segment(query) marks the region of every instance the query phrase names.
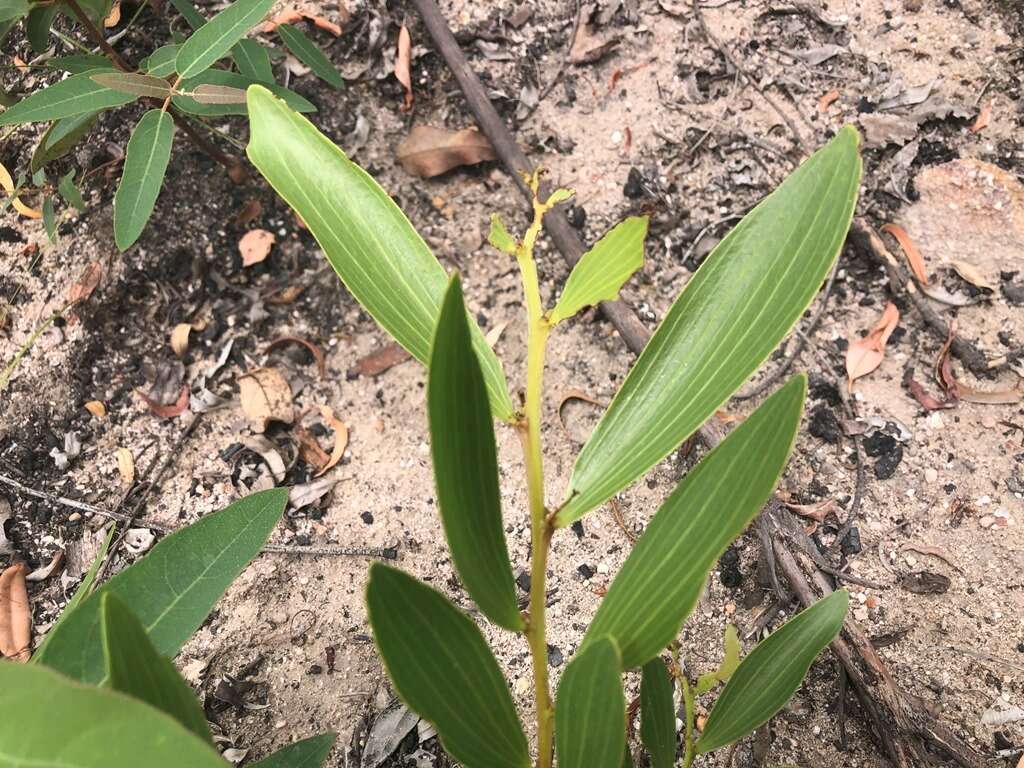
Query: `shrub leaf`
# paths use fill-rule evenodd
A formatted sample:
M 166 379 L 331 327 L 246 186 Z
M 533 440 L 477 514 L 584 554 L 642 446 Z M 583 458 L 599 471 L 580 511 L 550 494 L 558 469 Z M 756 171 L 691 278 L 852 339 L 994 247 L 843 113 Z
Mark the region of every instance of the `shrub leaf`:
M 852 216 L 860 179 L 859 139 L 855 129 L 846 126 L 745 217 L 714 250 L 672 306 L 579 455 L 571 477 L 568 496 L 556 519 L 559 526 L 566 526 L 634 481 L 668 454 L 703 423 L 767 357 L 809 305 L 839 253 Z
M 555 729 L 557 760 L 558 768 L 620 768 L 626 748 L 626 718 L 625 701 L 620 674 L 620 657 L 615 643 L 610 637 L 602 637 L 577 654 L 567 667 L 559 684 L 555 712 Z
M 154 75 L 148 74 L 120 72 L 104 72 L 91 75 L 93 81 L 110 89 L 141 97 L 165 99 L 172 94 L 170 83 L 165 79 Z
M 270 85 L 274 85 L 274 78 L 269 50 L 263 45 L 253 39 L 243 38 L 236 43 L 232 50 L 232 55 L 240 73 L 254 82 L 258 82 Z
M 170 157 L 174 133 L 173 119 L 170 114 L 159 109 L 152 109 L 145 114 L 133 130 L 126 149 L 123 174 L 114 197 L 114 230 L 116 246 L 122 251 L 134 244 L 146 226 L 158 198 Z
M 783 707 L 800 685 L 814 659 L 827 646 L 840 630 L 847 611 L 849 596 L 845 590 L 838 590 L 797 615 L 756 646 L 741 662 L 718 698 L 696 746 L 698 752 L 705 753 L 734 742 L 757 728 Z
M 503 529 L 494 432 L 484 379 L 472 342 L 471 326 L 463 300 L 460 280 L 456 275 L 451 281 L 440 312 L 429 365 L 427 397 L 432 454 L 439 508 L 452 557 L 463 584 L 482 612 L 493 622 L 512 631 L 522 631 L 524 624 L 517 606 L 514 582 Z
M 202 623 L 218 599 L 253 557 L 260 551 L 283 512 L 288 496 L 288 489 L 273 489 L 248 496 L 188 527 L 167 536 L 139 561 L 116 575 L 83 600 L 78 607 L 49 632 L 32 660 L 83 682 L 99 684 L 106 676 L 104 654 L 100 633 L 102 595 L 114 593 L 136 613 L 157 653 L 169 657 L 175 655 L 183 644 Z
M 251 765 L 250 768 L 320 768 L 326 760 L 334 744 L 336 737 L 335 733 L 325 733 L 310 737 L 283 747 L 268 757 Z
M 594 306 L 603 301 L 616 299 L 622 286 L 643 263 L 644 245 L 648 224 L 648 218 L 635 216 L 623 220 L 606 233 L 577 263 L 570 273 L 560 298 L 550 316 L 550 321 L 555 324 L 571 317 L 585 307 Z
M 107 592 L 101 598 L 102 637 L 106 660 L 107 686 L 142 701 L 169 715 L 202 740 L 213 743 L 204 713 L 193 691 L 179 673 L 170 660 L 157 653 L 138 619 L 117 595 Z
M 318 241 L 338 275 L 367 312 L 414 357 L 426 364 L 429 358 L 432 336 L 448 280 L 443 268 L 398 207 L 372 178 L 311 124 L 272 96 L 264 87 L 252 86 L 248 91 L 251 138 L 247 148 L 248 157 L 279 194 L 298 213 Z M 474 323 L 473 341 L 486 381 L 493 415 L 502 421 L 512 421 L 514 411 L 499 361 Z
M 584 646 L 608 634 L 616 638 L 625 668 L 641 665 L 655 656 L 673 639 L 698 600 L 709 571 L 729 543 L 736 538 L 760 510 L 774 488 L 788 458 L 799 425 L 806 388 L 806 377 L 802 374 L 792 378 L 737 427 L 687 475 L 654 516 L 608 590 L 584 638 Z
M 216 85 L 245 90 L 256 82 L 246 75 L 219 69 L 211 69 L 181 83 L 181 90 L 191 91 L 202 85 Z M 248 112 L 245 103 L 222 104 L 202 104 L 187 95 L 175 95 L 172 100 L 173 104 L 181 110 L 195 115 L 207 117 L 230 115 L 244 115 Z M 279 85 L 269 84 L 264 86 L 285 102 L 290 108 L 300 112 L 315 112 L 317 107 L 300 95 Z
M 0 721 L 0 742 L 3 746 L 3 766 L 64 766 L 76 768 L 182 768 L 224 768 L 225 763 L 215 750 L 166 714 L 142 702 L 115 691 L 79 684 L 41 666 L 0 662 L 0 711 L 7 713 Z
M 640 737 L 650 757 L 652 768 L 674 768 L 677 749 L 676 716 L 673 695 L 673 683 L 668 671 L 660 657 L 656 657 L 645 664 L 642 669 L 640 697 L 641 715 Z
M 196 30 L 181 46 L 176 61 L 176 69 L 182 78 L 186 79 L 194 76 L 207 69 L 228 53 L 237 42 L 268 13 L 275 0 L 237 0 Z
M 137 99 L 135 95 L 111 89 L 92 80 L 93 75 L 117 72 L 112 69 L 96 69 L 74 75 L 35 92 L 0 114 L 0 126 L 49 121 L 127 104 Z
M 344 84 L 341 75 L 324 53 L 296 27 L 286 23 L 282 23 L 277 26 L 276 30 L 287 48 L 298 60 L 310 68 L 313 73 L 335 88 L 342 88 Z
M 367 592 L 368 611 L 377 647 L 398 693 L 411 709 L 435 726 L 447 753 L 470 768 L 528 768 L 530 761 L 527 744 L 504 678 L 478 627 L 438 592 L 399 570 L 377 563 L 372 564 Z
M 151 75 L 159 77 L 168 77 L 174 74 L 177 54 L 180 48 L 180 44 L 167 44 L 156 49 L 147 57 L 140 62 L 140 68 Z

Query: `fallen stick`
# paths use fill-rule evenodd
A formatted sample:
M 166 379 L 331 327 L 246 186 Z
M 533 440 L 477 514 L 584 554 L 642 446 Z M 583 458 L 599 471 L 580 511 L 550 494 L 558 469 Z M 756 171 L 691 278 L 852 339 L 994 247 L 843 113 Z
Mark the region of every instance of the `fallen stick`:
M 519 174 L 532 172 L 533 167 L 490 102 L 485 91 L 461 50 L 435 0 L 412 0 L 431 38 L 455 77 L 478 124 L 493 146 L 497 155 L 527 200 L 532 200 L 532 195 Z M 899 768 L 912 768 L 929 763 L 908 762 L 908 756 L 917 753 L 909 742 L 921 739 L 910 732 L 904 732 L 900 718 L 885 718 L 880 710 L 885 711 L 885 703 L 876 704 L 867 685 L 857 683 L 864 680 L 859 665 L 884 671 L 888 679 L 892 680 L 873 648 L 869 650 L 857 646 L 856 651 L 841 637 L 837 637 L 831 646 L 853 681 L 862 705 L 884 750 Z M 640 354 L 651 334 L 629 306 L 621 300 L 602 302 L 600 308 L 634 354 Z M 555 208 L 545 218 L 545 230 L 570 265 L 574 265 L 586 250 L 584 245 L 562 212 Z M 777 564 L 795 591 L 806 584 L 804 594 L 799 597 L 813 603 L 814 595 L 786 542 L 780 538 L 772 541 Z M 699 429 L 699 436 L 709 449 L 718 444 L 726 432 L 725 426 L 713 416 Z M 978 768 L 981 763 L 975 752 L 965 745 L 963 759 L 958 763 L 966 768 Z M 845 627 L 854 629 L 858 637 L 867 637 L 849 616 Z M 945 746 L 943 739 L 937 737 L 928 741 L 938 746 Z

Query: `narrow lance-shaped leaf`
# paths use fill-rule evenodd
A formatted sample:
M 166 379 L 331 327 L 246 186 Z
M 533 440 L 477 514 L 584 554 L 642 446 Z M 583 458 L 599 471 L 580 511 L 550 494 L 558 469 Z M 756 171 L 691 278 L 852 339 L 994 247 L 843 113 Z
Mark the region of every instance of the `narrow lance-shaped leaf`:
M 54 625 L 50 629 L 48 638 L 73 610 L 92 593 L 96 578 L 100 567 L 105 559 L 116 530 L 112 523 L 110 529 L 104 539 L 90 567 Z
M 148 74 L 119 72 L 91 74 L 93 81 L 108 88 L 141 97 L 164 99 L 170 96 L 172 92 L 169 82 L 163 78 Z
M 567 499 L 557 516 L 557 525 L 566 526 L 615 494 L 664 458 L 707 419 L 769 355 L 809 305 L 841 249 L 853 212 L 861 173 L 857 132 L 847 126 L 826 146 L 801 165 L 785 182 L 748 214 L 713 251 L 677 299 L 640 356 L 578 458 L 571 477 Z
M 435 726 L 446 752 L 469 768 L 528 768 L 530 761 L 527 743 L 503 676 L 479 629 L 472 621 L 436 591 L 403 572 L 378 563 L 371 565 L 367 594 L 368 612 L 378 650 L 398 693 L 411 709 Z
M 321 768 L 325 762 L 334 744 L 336 737 L 335 733 L 325 733 L 310 737 L 283 747 L 268 757 L 255 763 L 251 764 L 250 768 Z
M 193 30 L 197 30 L 206 24 L 206 20 L 197 10 L 190 0 L 170 0 L 171 5 L 179 12 Z
M 717 700 L 697 744 L 697 752 L 706 753 L 738 740 L 768 720 L 785 705 L 800 685 L 812 662 L 841 629 L 848 607 L 848 592 L 840 590 L 819 601 L 790 620 L 755 647 L 741 662 Z
M 481 611 L 495 624 L 519 632 L 524 626 L 517 605 L 514 582 L 503 529 L 494 432 L 485 383 L 473 345 L 470 323 L 463 300 L 460 280 L 457 276 L 452 279 L 441 309 L 429 364 L 427 396 L 432 455 L 438 496 L 438 505 L 452 558 L 465 587 Z
M 58 2 L 52 4 L 33 7 L 29 12 L 25 25 L 26 36 L 34 52 L 41 54 L 45 52 L 49 44 L 49 32 L 55 18 L 61 6 Z
M 670 768 L 674 767 L 677 748 L 676 717 L 673 695 L 673 683 L 665 664 L 658 656 L 643 665 L 640 695 L 641 717 L 640 737 L 650 757 L 652 768 Z
M 621 663 L 617 647 L 612 638 L 602 637 L 577 654 L 567 667 L 559 684 L 555 712 L 555 728 L 557 764 L 560 768 L 620 768 L 626 746 L 626 708 L 620 675 Z
M 277 25 L 277 31 L 288 50 L 301 62 L 310 68 L 316 75 L 335 88 L 343 88 L 343 80 L 340 74 L 324 53 L 297 28 L 287 23 Z
M 214 85 L 237 89 L 244 91 L 256 82 L 243 74 L 217 69 L 211 69 L 180 83 L 180 90 L 188 92 L 193 91 L 201 85 Z M 180 94 L 173 97 L 172 103 L 182 111 L 201 116 L 244 115 L 248 112 L 245 103 L 237 104 L 201 104 L 191 97 Z M 277 85 L 266 85 L 268 89 L 277 96 L 283 99 L 290 108 L 300 112 L 316 112 L 316 107 L 299 94 Z
M 550 316 L 551 323 L 555 324 L 571 317 L 585 307 L 616 299 L 622 286 L 643 263 L 644 245 L 648 224 L 648 217 L 628 217 L 611 229 L 583 256 L 570 273 L 561 296 Z
M 100 69 L 101 70 L 109 68 L 109 61 L 105 56 L 94 54 L 75 54 L 46 60 L 45 64 L 47 68 L 59 71 L 64 71 L 74 74 Z
M 254 82 L 259 82 L 270 85 L 274 83 L 274 78 L 271 61 L 268 49 L 257 41 L 247 38 L 243 38 L 236 43 L 232 49 L 232 55 L 240 74 L 250 78 Z
M 251 161 L 307 225 L 346 286 L 373 318 L 419 361 L 428 363 L 432 336 L 448 280 L 445 271 L 395 203 L 371 177 L 306 120 L 291 111 L 262 87 L 254 86 L 248 90 L 251 139 L 246 151 Z M 502 421 L 512 421 L 514 412 L 500 364 L 474 322 L 473 341 L 486 381 L 493 415 Z
M 158 48 L 140 63 L 140 68 L 149 74 L 159 77 L 168 77 L 174 74 L 177 54 L 180 48 L 180 44 L 168 44 Z
M 53 198 L 48 196 L 44 199 L 42 208 L 44 228 L 51 243 L 56 242 L 56 215 Z
M 225 763 L 216 751 L 167 715 L 142 702 L 118 692 L 80 684 L 40 666 L 0 662 L 0 710 L 7 714 L 0 719 L 0 766 L 60 766 L 64 768 L 181 768 L 225 768 Z
M 181 45 L 176 62 L 176 69 L 180 76 L 185 79 L 192 77 L 207 69 L 230 51 L 237 41 L 266 15 L 273 5 L 274 0 L 237 0 L 198 29 Z
M 114 198 L 114 223 L 115 243 L 120 250 L 124 251 L 136 241 L 143 231 L 156 203 L 170 158 L 174 132 L 173 120 L 170 114 L 159 109 L 153 109 L 146 113 L 133 130 L 127 146 L 122 177 Z
M 135 95 L 113 90 L 94 81 L 92 77 L 97 74 L 116 72 L 109 69 L 91 71 L 75 75 L 35 92 L 0 114 L 0 126 L 49 121 L 127 104 L 137 99 Z
M 244 90 L 228 86 L 202 83 L 196 86 L 190 95 L 197 103 L 204 104 L 246 104 L 246 94 Z
M 202 623 L 218 599 L 251 559 L 260 551 L 283 512 L 288 496 L 287 489 L 273 489 L 248 496 L 188 527 L 167 536 L 146 556 L 116 575 L 87 597 L 50 632 L 32 660 L 83 682 L 98 684 L 105 678 L 105 662 L 100 630 L 102 594 L 115 593 L 134 611 L 158 653 L 171 658 Z
M 47 164 L 67 154 L 91 129 L 97 120 L 99 112 L 89 112 L 64 118 L 54 121 L 49 127 L 40 140 L 30 160 L 30 171 L 34 173 L 40 170 Z
M 201 739 L 212 744 L 212 739 L 203 710 L 192 690 L 178 672 L 170 660 L 158 655 L 140 622 L 124 603 L 114 593 L 106 593 L 101 600 L 102 638 L 106 656 L 107 686 L 148 704 L 172 717 Z
M 806 391 L 806 377 L 802 374 L 792 378 L 737 427 L 687 475 L 654 516 L 611 585 L 584 638 L 583 646 L 606 635 L 614 636 L 620 648 L 625 668 L 641 665 L 659 653 L 675 636 L 698 600 L 709 571 L 730 542 L 736 538 L 760 510 L 774 488 L 788 458 L 799 424 Z

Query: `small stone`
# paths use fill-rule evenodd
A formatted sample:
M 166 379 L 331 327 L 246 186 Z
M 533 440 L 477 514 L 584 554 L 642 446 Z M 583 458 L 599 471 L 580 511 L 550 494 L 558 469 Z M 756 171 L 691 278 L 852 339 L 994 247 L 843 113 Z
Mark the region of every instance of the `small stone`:
M 867 607 L 863 606 L 860 606 L 853 610 L 854 616 L 857 620 L 862 622 L 867 620 L 869 616 L 869 611 Z
M 841 544 L 841 551 L 844 556 L 849 557 L 858 554 L 862 548 L 861 540 L 858 527 L 851 527 Z
M 68 522 L 72 523 L 76 523 L 81 520 L 82 516 L 79 512 L 75 512 L 68 516 Z
M 374 518 L 371 512 L 367 510 L 362 512 L 360 516 L 363 522 L 368 525 L 372 524 L 374 522 Z
M 837 418 L 831 408 L 824 404 L 819 404 L 812 409 L 810 416 L 809 431 L 811 435 L 833 445 L 838 444 L 842 435 L 842 430 Z
M 880 604 L 880 599 L 876 596 L 872 595 L 868 596 L 865 602 L 866 607 L 870 609 L 876 609 Z
M 605 575 L 609 573 L 609 566 L 604 563 L 599 563 L 597 566 L 597 573 L 600 574 Z
M 572 523 L 571 528 L 576 535 L 578 539 L 582 539 L 585 533 L 582 521 L 577 520 Z
M 938 477 L 938 471 L 930 467 L 925 469 L 925 473 L 924 474 L 926 482 L 933 483 L 937 481 Z
M 584 563 L 584 564 L 579 565 L 577 569 L 580 575 L 586 580 L 588 580 L 593 577 L 594 573 L 590 566 Z
M 520 696 L 526 695 L 530 688 L 530 683 L 525 677 L 520 677 L 515 681 L 514 686 L 515 693 Z
M 734 614 L 736 610 L 736 606 L 734 603 L 730 602 L 724 606 L 724 612 L 728 617 Z
M 516 578 L 516 583 L 523 592 L 529 593 L 531 584 L 531 575 L 523 569 Z
M 564 657 L 561 650 L 558 646 L 550 645 L 547 646 L 548 654 L 548 658 L 549 666 L 554 667 L 560 667 L 564 661 Z
M 644 196 L 643 181 L 643 176 L 637 168 L 633 167 L 629 171 L 626 182 L 623 188 L 623 192 L 624 196 L 630 199 L 636 199 Z
M 317 675 L 322 674 L 323 670 L 322 666 L 318 664 L 312 664 L 308 670 L 308 674 L 313 675 Z
M 895 473 L 896 469 L 901 462 L 903 457 L 903 450 L 902 446 L 896 443 L 892 452 L 885 454 L 878 459 L 874 466 L 874 473 L 877 479 L 882 480 L 891 478 Z
M 991 528 L 995 524 L 996 520 L 995 516 L 989 515 L 984 515 L 979 520 L 979 525 L 984 529 Z

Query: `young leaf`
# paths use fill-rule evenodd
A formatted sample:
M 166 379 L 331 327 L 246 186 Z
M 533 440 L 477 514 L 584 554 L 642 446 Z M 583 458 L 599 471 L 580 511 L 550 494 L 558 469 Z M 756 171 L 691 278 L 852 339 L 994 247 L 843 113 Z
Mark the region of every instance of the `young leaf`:
M 248 90 L 251 139 L 246 151 L 251 161 L 307 225 L 346 286 L 372 317 L 412 355 L 425 364 L 429 358 L 432 336 L 447 284 L 446 273 L 401 211 L 376 182 L 304 118 L 295 114 L 262 87 L 254 86 Z M 514 411 L 499 361 L 474 323 L 473 341 L 486 381 L 493 415 L 502 421 L 512 421 Z
M 56 216 L 53 199 L 50 195 L 44 198 L 42 209 L 44 228 L 51 243 L 56 243 Z
M 652 768 L 670 768 L 674 767 L 677 748 L 676 717 L 673 695 L 673 683 L 663 661 L 656 657 L 643 665 L 640 694 L 641 716 L 640 737 L 650 757 Z
M 52 3 L 54 4 L 33 7 L 29 12 L 25 26 L 25 33 L 34 52 L 40 54 L 44 53 L 48 49 L 50 29 L 57 14 L 60 9 L 60 3 Z
M 616 299 L 622 286 L 643 263 L 644 245 L 648 224 L 648 217 L 628 217 L 615 226 L 598 241 L 592 249 L 585 253 L 570 273 L 561 296 L 550 316 L 550 323 L 556 324 L 573 316 L 586 306 L 594 306 L 603 301 Z
M 105 678 L 104 654 L 100 636 L 100 602 L 103 594 L 115 593 L 136 613 L 158 653 L 169 657 L 174 655 L 204 620 L 220 596 L 248 563 L 260 550 L 282 514 L 288 497 L 288 489 L 273 489 L 248 496 L 188 527 L 167 536 L 146 556 L 116 575 L 86 598 L 49 632 L 33 660 L 81 681 L 96 684 Z
M 268 49 L 257 41 L 247 38 L 243 38 L 236 43 L 232 49 L 232 55 L 240 74 L 249 78 L 253 82 L 258 82 L 270 85 L 274 84 L 274 78 L 271 61 Z
M 452 557 L 464 586 L 482 612 L 493 622 L 512 631 L 521 631 L 524 625 L 517 606 L 514 583 L 503 529 L 494 432 L 485 383 L 473 345 L 470 322 L 464 303 L 459 277 L 451 279 L 441 310 L 428 367 L 427 399 L 433 463 L 438 496 L 438 505 Z
M 21 18 L 29 13 L 29 5 L 28 0 L 0 0 L 0 22 L 5 22 Z
M 50 69 L 68 72 L 72 74 L 78 74 L 98 69 L 105 69 L 109 67 L 109 61 L 103 56 L 95 54 L 75 54 L 46 60 L 45 66 Z
M 332 733 L 324 733 L 287 745 L 261 761 L 251 764 L 250 768 L 321 768 L 328 756 L 335 742 L 336 734 Z
M 757 728 L 783 707 L 800 685 L 814 659 L 831 641 L 841 629 L 847 610 L 849 597 L 845 590 L 839 590 L 811 606 L 786 623 L 754 648 L 742 661 L 717 700 L 696 746 L 699 753 L 705 753 L 734 742 Z
M 316 75 L 335 88 L 342 88 L 344 83 L 340 74 L 324 53 L 297 28 L 288 23 L 282 23 L 277 26 L 277 31 L 288 50 L 301 62 L 310 68 Z
M 216 69 L 211 69 L 181 83 L 181 90 L 193 91 L 201 85 L 216 85 L 245 90 L 256 82 L 242 74 Z M 248 112 L 245 104 L 201 104 L 191 97 L 176 94 L 172 101 L 175 106 L 188 113 L 206 117 L 226 115 L 244 115 Z M 277 85 L 265 85 L 269 90 L 284 101 L 290 108 L 300 112 L 316 112 L 316 107 L 300 95 L 294 92 Z
M 230 51 L 235 44 L 240 39 L 268 13 L 275 0 L 237 0 L 198 29 L 181 45 L 176 62 L 176 70 L 184 80 L 195 76 L 207 69 Z
M 579 455 L 571 477 L 567 499 L 557 516 L 557 526 L 566 526 L 613 495 L 651 468 L 701 425 L 766 358 L 809 305 L 840 250 L 853 213 L 861 173 L 857 132 L 847 126 L 827 145 L 812 156 L 740 222 L 713 251 L 672 306 Z
M 152 109 L 145 114 L 134 129 L 127 145 L 123 174 L 114 198 L 114 224 L 115 242 L 120 251 L 124 251 L 133 244 L 141 234 L 152 212 L 159 194 L 170 157 L 175 125 L 170 114 L 159 109 Z
M 30 163 L 30 171 L 34 173 L 40 170 L 47 164 L 67 154 L 91 129 L 98 117 L 99 112 L 89 112 L 78 115 L 59 119 L 52 123 L 44 134 L 33 153 Z
M 106 660 L 107 686 L 148 704 L 170 716 L 201 739 L 212 744 L 212 739 L 203 710 L 192 690 L 171 662 L 157 653 L 139 621 L 123 602 L 114 593 L 105 593 L 101 599 L 101 631 Z
M 741 645 L 735 625 L 729 624 L 726 628 L 724 636 L 724 656 L 723 660 L 717 669 L 713 671 L 700 676 L 694 689 L 694 695 L 699 696 L 711 690 L 719 683 L 726 683 L 740 663 Z
M 0 711 L 7 713 L 0 720 L 0 743 L 3 747 L 0 763 L 5 766 L 60 766 L 68 768 L 180 768 L 224 768 L 225 763 L 215 750 L 165 714 L 144 703 L 117 692 L 77 683 L 40 666 L 0 662 Z
M 137 99 L 135 95 L 113 90 L 94 81 L 92 77 L 97 74 L 116 72 L 108 69 L 90 71 L 75 75 L 33 93 L 0 115 L 0 126 L 49 121 L 127 104 Z
M 488 238 L 489 243 L 498 250 L 509 255 L 515 255 L 517 251 L 517 245 L 515 240 L 508 231 L 498 214 L 491 214 L 491 226 Z
M 190 95 L 196 102 L 202 104 L 246 104 L 246 94 L 244 90 L 227 86 L 203 83 L 196 86 Z
M 93 81 L 108 88 L 141 97 L 165 99 L 172 93 L 169 81 L 162 78 L 147 74 L 118 72 L 108 72 L 90 75 Z
M 559 684 L 555 712 L 555 728 L 557 763 L 559 768 L 620 768 L 626 746 L 626 707 L 620 675 L 621 661 L 615 642 L 610 637 L 602 637 L 577 654 L 567 667 Z
M 672 640 L 695 605 L 704 586 L 708 572 L 729 543 L 737 537 L 759 511 L 774 488 L 788 458 L 799 424 L 806 391 L 806 377 L 801 374 L 792 378 L 734 430 L 687 475 L 654 516 L 611 585 L 584 638 L 583 647 L 609 634 L 617 640 L 625 669 L 641 665 L 657 655 Z
M 472 621 L 436 591 L 403 572 L 377 562 L 371 565 L 367 594 L 368 614 L 378 649 L 397 692 L 410 708 L 435 726 L 447 753 L 470 768 L 527 768 L 530 764 L 528 747 L 505 680 L 480 631 Z
M 161 77 L 169 77 L 175 73 L 175 66 L 177 54 L 180 48 L 180 44 L 168 44 L 158 48 L 151 54 L 140 62 L 140 68 L 152 76 Z

